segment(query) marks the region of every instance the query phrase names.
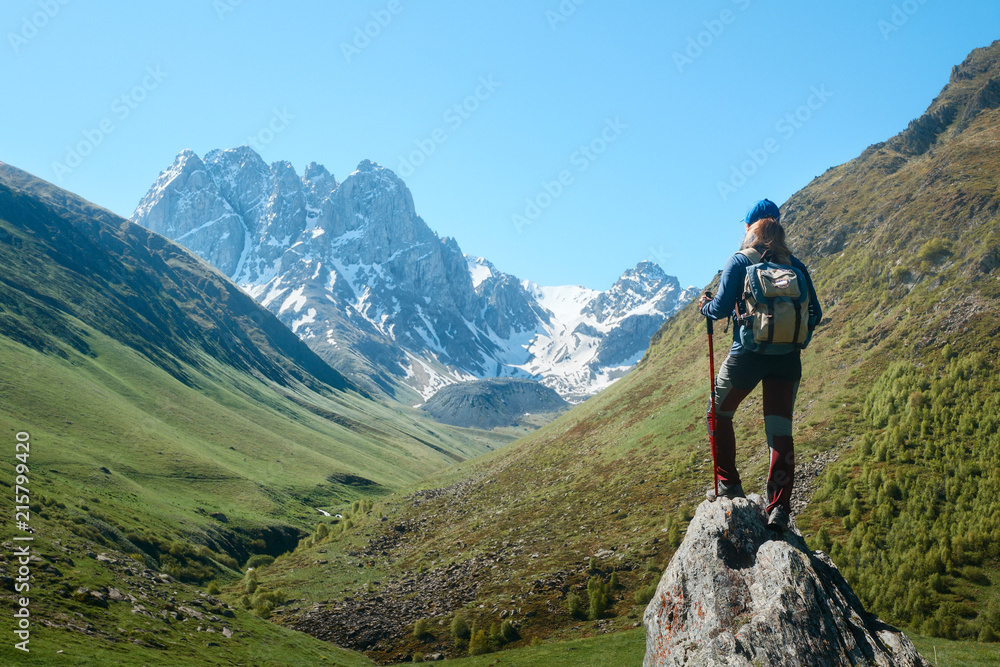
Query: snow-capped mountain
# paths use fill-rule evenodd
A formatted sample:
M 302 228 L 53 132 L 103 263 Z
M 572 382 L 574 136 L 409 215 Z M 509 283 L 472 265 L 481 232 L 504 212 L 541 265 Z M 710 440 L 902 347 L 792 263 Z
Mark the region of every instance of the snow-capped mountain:
M 207 152 L 203 159 L 189 150 L 182 151 L 142 199 L 131 219 L 190 248 L 237 283 L 270 310 L 336 368 L 366 387 L 409 401 L 408 387 L 425 399 L 447 384 L 484 377 L 526 377 L 540 380 L 570 400 L 580 400 L 607 386 L 639 360 L 659 326 L 694 295 L 652 262 L 643 262 L 627 272 L 605 293 L 580 287 L 541 287 L 502 272 L 484 259 L 466 257 L 453 239 L 438 237 L 416 213 L 410 191 L 392 171 L 366 160 L 340 184 L 323 166 L 311 163 L 300 178 L 288 162 L 265 163 L 250 147 Z

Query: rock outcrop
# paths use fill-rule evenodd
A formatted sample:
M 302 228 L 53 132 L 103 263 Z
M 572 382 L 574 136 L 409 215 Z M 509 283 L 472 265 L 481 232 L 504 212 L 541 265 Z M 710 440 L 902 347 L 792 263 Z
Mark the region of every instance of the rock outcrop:
M 541 413 L 554 413 L 568 408 L 569 404 L 552 389 L 534 381 L 512 378 L 491 378 L 449 385 L 440 390 L 422 406 L 423 410 L 430 413 L 437 421 L 458 426 L 488 429 L 521 424 L 526 416 Z
M 702 503 L 690 524 L 685 539 L 671 561 L 643 617 L 647 632 L 647 648 L 644 666 L 709 666 L 748 667 L 763 665 L 833 667 L 861 665 L 930 667 L 903 633 L 869 614 L 826 553 L 810 551 L 797 530 L 777 534 L 765 527 L 760 496 L 743 499 Z

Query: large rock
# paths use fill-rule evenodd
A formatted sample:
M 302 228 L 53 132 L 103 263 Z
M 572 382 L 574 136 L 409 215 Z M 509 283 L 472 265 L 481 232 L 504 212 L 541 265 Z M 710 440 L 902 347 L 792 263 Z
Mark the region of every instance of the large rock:
M 749 667 L 765 665 L 792 667 L 875 665 L 888 667 L 929 666 L 905 635 L 868 613 L 826 553 L 809 551 L 799 532 L 774 533 L 765 527 L 760 496 L 745 499 L 702 502 L 689 526 L 685 539 L 671 561 L 643 617 L 648 636 L 644 666 L 710 666 Z

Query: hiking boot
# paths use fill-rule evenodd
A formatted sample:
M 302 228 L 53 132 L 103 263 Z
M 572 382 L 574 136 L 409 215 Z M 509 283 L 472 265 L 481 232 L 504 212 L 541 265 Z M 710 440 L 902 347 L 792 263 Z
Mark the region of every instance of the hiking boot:
M 728 485 L 720 480 L 717 483 L 717 494 L 715 488 L 710 488 L 706 493 L 706 498 L 713 502 L 718 498 L 726 498 L 730 499 L 741 498 L 747 498 L 740 483 Z
M 787 530 L 789 526 L 790 520 L 789 514 L 781 507 L 774 507 L 768 515 L 767 528 L 782 532 Z

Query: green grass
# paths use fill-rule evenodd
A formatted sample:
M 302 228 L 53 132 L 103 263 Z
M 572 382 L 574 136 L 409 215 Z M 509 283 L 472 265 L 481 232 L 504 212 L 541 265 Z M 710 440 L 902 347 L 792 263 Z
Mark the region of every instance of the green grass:
M 69 602 L 57 594 L 60 586 L 97 588 L 117 585 L 86 553 L 110 553 L 133 550 L 101 531 L 106 525 L 122 536 L 149 534 L 192 553 L 201 543 L 242 560 L 244 555 L 293 547 L 297 531 L 310 530 L 323 518 L 314 507 L 343 512 L 358 498 L 377 498 L 444 465 L 451 456 L 420 444 L 421 439 L 460 456 L 472 456 L 497 444 L 488 434 L 436 425 L 354 395 L 323 395 L 299 386 L 295 402 L 286 397 L 288 390 L 217 366 L 215 375 L 194 373 L 200 388 L 186 386 L 133 352 L 80 323 L 90 342 L 92 356 L 67 351 L 67 359 L 38 352 L 0 337 L 0 356 L 9 372 L 0 377 L 0 429 L 12 444 L 16 432 L 30 432 L 29 477 L 32 503 L 31 524 L 40 534 L 33 551 L 61 571 L 61 576 L 40 576 L 31 595 L 33 614 L 55 626 L 36 625 L 32 637 L 35 664 L 107 664 L 371 664 L 368 659 L 239 611 L 232 627 L 240 641 L 218 642 L 225 648 L 209 647 L 203 634 L 152 620 L 155 639 L 168 648 L 155 649 L 110 639 L 148 631 L 121 603 L 112 604 L 113 614 Z M 223 584 L 240 576 L 227 565 L 205 559 L 208 575 Z M 102 634 L 87 638 L 71 631 L 74 609 Z M 330 473 L 351 473 L 373 481 L 370 487 L 328 481 Z M 349 418 L 368 430 L 362 435 L 316 413 L 326 412 Z M 3 494 L 13 494 L 13 465 L 0 476 Z M 0 560 L 0 572 L 11 577 L 14 562 Z M 185 583 L 176 586 L 186 596 L 196 596 L 198 591 Z M 70 550 L 75 566 L 62 563 L 64 545 Z M 215 511 L 226 515 L 226 524 L 208 516 Z M 164 600 L 152 600 L 153 609 L 159 610 Z
M 607 635 L 521 648 L 479 656 L 446 660 L 439 664 L 453 665 L 457 667 L 468 666 L 506 665 L 524 667 L 575 667 L 579 665 L 640 665 L 645 653 L 645 629 L 639 628 Z M 919 652 L 935 667 L 990 667 L 1000 662 L 1000 645 L 994 645 L 952 641 L 915 635 L 909 635 Z
M 22 666 L 75 665 L 85 666 L 108 665 L 152 665 L 167 667 L 187 667 L 191 665 L 216 665 L 293 666 L 310 667 L 317 665 L 360 667 L 374 665 L 365 656 L 340 649 L 332 645 L 243 614 L 239 633 L 230 639 L 198 632 L 177 632 L 161 639 L 165 649 L 154 649 L 134 644 L 131 640 L 149 634 L 149 628 L 127 626 L 117 642 L 97 641 L 82 634 L 40 627 L 32 631 L 28 655 L 16 649 L 6 639 L 0 647 L 0 664 L 4 667 Z
M 962 642 L 911 634 L 909 636 L 920 653 L 935 667 L 989 667 L 1000 664 L 1000 645 L 994 644 L 983 644 L 972 642 Z
M 453 665 L 457 667 L 470 667 L 500 665 L 527 667 L 577 667 L 581 665 L 641 665 L 645 652 L 645 630 L 640 628 L 593 637 L 525 647 L 484 655 L 446 660 L 438 664 Z

